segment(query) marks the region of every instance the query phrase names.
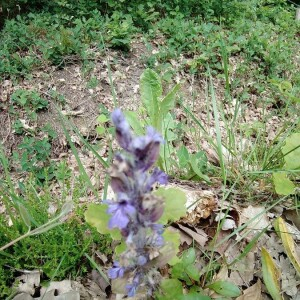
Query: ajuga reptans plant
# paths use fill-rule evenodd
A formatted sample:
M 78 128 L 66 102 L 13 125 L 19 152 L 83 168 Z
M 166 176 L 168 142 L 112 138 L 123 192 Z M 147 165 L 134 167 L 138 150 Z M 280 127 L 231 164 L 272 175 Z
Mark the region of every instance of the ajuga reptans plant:
M 160 283 L 160 274 L 156 269 L 152 262 L 159 254 L 159 250 L 164 246 L 164 240 L 162 236 L 164 230 L 162 225 L 157 223 L 164 211 L 164 203 L 162 198 L 155 196 L 152 192 L 153 186 L 158 183 L 163 184 L 167 184 L 167 175 L 157 168 L 152 168 L 159 155 L 159 148 L 163 140 L 160 134 L 156 132 L 154 128 L 148 126 L 146 136 L 133 136 L 129 125 L 120 109 L 116 109 L 112 114 L 112 121 L 116 129 L 116 138 L 119 144 L 124 151 L 115 155 L 113 164 L 109 170 L 111 181 L 111 186 L 115 194 L 115 199 L 105 201 L 108 205 L 108 212 L 111 216 L 108 224 L 109 228 L 118 228 L 126 244 L 126 249 L 114 263 L 108 274 L 111 279 L 115 279 L 125 277 L 128 282 L 126 289 L 127 295 L 130 297 L 134 296 L 138 289 L 147 291 L 150 296 Z

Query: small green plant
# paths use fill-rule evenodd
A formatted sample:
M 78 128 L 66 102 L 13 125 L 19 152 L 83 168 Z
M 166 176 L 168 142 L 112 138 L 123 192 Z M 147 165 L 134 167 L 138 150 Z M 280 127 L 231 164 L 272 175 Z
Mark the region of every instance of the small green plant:
M 28 172 L 36 174 L 37 178 L 42 181 L 46 179 L 52 179 L 54 175 L 53 173 L 54 169 L 54 165 L 50 161 L 51 150 L 51 146 L 49 138 L 47 137 L 40 139 L 33 137 L 24 137 L 23 141 L 18 145 L 19 152 L 15 151 L 13 153 L 13 157 L 16 162 L 19 162 L 22 172 Z
M 29 109 L 35 111 L 35 112 L 41 110 L 46 109 L 48 106 L 48 101 L 40 96 L 36 91 L 25 90 L 23 89 L 18 89 L 13 93 L 11 97 L 12 103 L 13 103 L 23 108 Z

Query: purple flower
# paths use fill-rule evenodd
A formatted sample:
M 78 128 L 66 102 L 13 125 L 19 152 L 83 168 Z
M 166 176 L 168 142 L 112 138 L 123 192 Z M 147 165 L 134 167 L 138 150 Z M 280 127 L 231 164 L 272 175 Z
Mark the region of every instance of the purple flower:
M 162 185 L 164 185 L 168 183 L 168 178 L 167 174 L 160 170 L 161 169 L 155 168 L 151 175 L 150 176 L 147 182 L 146 186 L 146 190 L 148 193 L 151 189 L 153 185 L 153 184 L 158 183 Z
M 124 273 L 124 268 L 122 267 L 120 267 L 119 263 L 116 261 L 115 261 L 112 268 L 108 270 L 108 274 L 109 278 L 114 279 L 123 277 Z
M 129 222 L 131 217 L 135 214 L 136 210 L 134 206 L 133 206 L 125 200 L 121 200 L 123 201 L 115 203 L 110 203 L 108 208 L 107 213 L 112 214 L 112 216 L 110 220 L 108 225 L 111 229 L 115 227 L 122 229 L 126 228 Z
M 158 157 L 159 153 L 160 144 L 164 142 L 160 134 L 157 133 L 153 127 L 148 127 L 147 130 L 147 136 L 137 137 L 133 140 L 132 147 L 133 154 L 135 155 L 137 162 L 137 168 L 142 170 L 145 171 L 149 169 L 156 161 Z
M 126 285 L 127 293 L 128 297 L 134 297 L 136 293 L 136 291 L 138 287 L 140 284 L 141 279 L 140 275 L 136 275 L 133 280 L 131 284 Z
M 122 148 L 128 151 L 130 150 L 130 147 L 133 139 L 129 124 L 126 120 L 124 115 L 121 110 L 117 108 L 118 109 L 115 109 L 111 115 L 112 121 L 114 124 L 116 128 L 116 137 L 119 144 Z

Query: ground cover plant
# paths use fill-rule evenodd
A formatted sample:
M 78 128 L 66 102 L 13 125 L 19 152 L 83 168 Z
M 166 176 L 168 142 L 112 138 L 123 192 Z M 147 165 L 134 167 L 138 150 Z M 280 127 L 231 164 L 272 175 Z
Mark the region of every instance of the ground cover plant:
M 125 295 L 147 299 L 299 299 L 299 166 L 300 133 L 299 118 L 300 87 L 299 66 L 299 22 L 295 21 L 297 2 L 260 0 L 242 1 L 120 1 L 29 1 L 0 1 L 0 220 L 0 298 L 16 299 L 63 296 L 68 299 L 121 298 Z

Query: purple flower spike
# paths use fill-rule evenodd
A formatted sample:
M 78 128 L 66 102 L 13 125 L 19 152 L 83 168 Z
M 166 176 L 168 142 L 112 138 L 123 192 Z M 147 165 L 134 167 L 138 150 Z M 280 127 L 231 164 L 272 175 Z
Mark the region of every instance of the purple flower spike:
M 137 159 L 137 168 L 143 171 L 145 171 L 149 169 L 156 161 L 158 157 L 159 153 L 160 144 L 164 142 L 160 134 L 157 133 L 153 127 L 148 127 L 147 130 L 147 134 L 146 136 L 138 137 L 135 138 L 132 143 L 133 153 Z
M 116 263 L 115 261 L 112 268 L 108 270 L 108 274 L 109 278 L 113 279 L 120 278 L 124 276 L 124 269 L 122 266 L 121 268 L 119 264 L 116 260 Z
M 126 120 L 124 115 L 120 109 L 115 109 L 111 115 L 112 121 L 114 124 L 116 128 L 116 137 L 119 144 L 122 148 L 128 151 L 130 150 L 130 146 L 133 138 L 131 132 L 130 127 L 127 121 Z
M 126 201 L 122 201 L 118 203 L 111 203 L 108 208 L 107 213 L 112 214 L 112 216 L 110 220 L 108 225 L 110 229 L 116 227 L 120 229 L 125 229 L 128 224 L 130 220 L 130 217 L 134 215 L 136 211 L 135 207 L 130 204 Z
M 115 279 L 123 276 L 126 270 L 127 279 L 129 283 L 126 287 L 128 297 L 133 297 L 136 293 L 139 287 L 147 288 L 150 296 L 160 281 L 159 272 L 152 268 L 153 259 L 159 256 L 161 248 L 164 244 L 164 240 L 162 236 L 164 229 L 163 225 L 154 223 L 162 216 L 164 209 L 164 199 L 151 193 L 155 183 L 166 184 L 168 180 L 167 175 L 156 167 L 152 172 L 148 171 L 155 163 L 159 155 L 159 148 L 163 140 L 160 134 L 152 127 L 148 127 L 146 135 L 137 137 L 133 136 L 131 132 L 130 127 L 120 109 L 116 109 L 112 114 L 112 121 L 116 128 L 116 137 L 119 144 L 127 153 L 120 153 L 115 155 L 113 164 L 108 170 L 111 180 L 111 186 L 116 196 L 116 201 L 105 201 L 108 205 L 107 213 L 112 214 L 108 224 L 109 228 L 119 228 L 123 239 L 127 246 L 126 250 L 120 254 L 121 267 L 117 261 L 108 272 L 110 278 Z M 159 278 L 154 280 L 150 279 L 154 276 Z

